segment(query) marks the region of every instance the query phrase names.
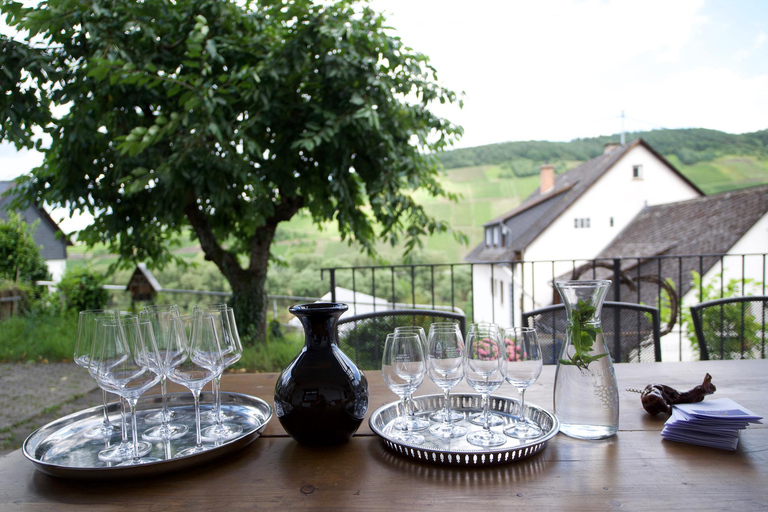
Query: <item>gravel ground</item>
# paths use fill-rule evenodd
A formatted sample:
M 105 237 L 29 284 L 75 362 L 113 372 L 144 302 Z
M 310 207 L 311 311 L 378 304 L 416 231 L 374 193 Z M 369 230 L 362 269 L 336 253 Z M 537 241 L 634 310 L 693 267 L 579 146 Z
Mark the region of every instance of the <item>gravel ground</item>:
M 2 363 L 0 367 L 0 456 L 20 447 L 27 436 L 39 427 L 60 417 L 101 403 L 101 392 L 94 381 L 87 372 L 73 363 L 52 363 L 48 364 L 36 363 L 22 364 Z

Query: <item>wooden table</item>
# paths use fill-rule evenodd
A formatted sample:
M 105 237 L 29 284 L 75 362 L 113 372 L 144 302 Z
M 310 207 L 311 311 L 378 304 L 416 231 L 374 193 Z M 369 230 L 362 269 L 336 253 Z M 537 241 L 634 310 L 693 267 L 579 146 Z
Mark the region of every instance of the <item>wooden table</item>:
M 714 361 L 687 363 L 617 364 L 616 371 L 621 391 L 620 434 L 608 440 L 584 442 L 558 434 L 539 455 L 516 463 L 486 468 L 454 468 L 415 462 L 388 452 L 364 422 L 357 435 L 344 445 L 325 449 L 313 449 L 300 446 L 285 434 L 276 417 L 268 424 L 263 436 L 241 451 L 210 464 L 154 479 L 117 482 L 84 482 L 53 478 L 38 471 L 18 450 L 0 459 L 0 510 L 83 510 L 114 509 L 163 511 L 168 510 L 447 510 L 617 510 L 763 510 L 768 508 L 768 426 L 757 425 L 743 431 L 736 453 L 664 441 L 659 434 L 666 418 L 649 416 L 641 407 L 639 395 L 623 390 L 656 382 L 687 390 L 700 382 L 708 371 L 718 389 L 715 396 L 730 397 L 761 415 L 768 416 L 768 361 Z M 225 376 L 223 389 L 256 395 L 271 403 L 276 374 L 240 374 Z M 551 410 L 554 367 L 547 366 L 538 382 L 527 391 L 526 399 Z M 379 371 L 368 373 L 371 392 L 369 413 L 396 398 L 381 382 Z M 425 384 L 418 394 L 438 392 L 431 383 Z M 516 396 L 516 391 L 505 385 L 498 394 Z M 457 390 L 469 392 L 463 383 Z

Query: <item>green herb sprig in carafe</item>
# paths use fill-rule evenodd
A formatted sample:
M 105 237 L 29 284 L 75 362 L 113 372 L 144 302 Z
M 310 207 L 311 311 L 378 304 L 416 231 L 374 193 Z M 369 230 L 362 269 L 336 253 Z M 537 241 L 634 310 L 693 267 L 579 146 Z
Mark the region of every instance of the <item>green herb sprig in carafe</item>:
M 570 356 L 570 359 L 559 359 L 560 363 L 564 365 L 574 365 L 583 370 L 587 370 L 590 363 L 608 355 L 607 353 L 596 355 L 588 355 L 591 349 L 596 340 L 598 334 L 602 333 L 602 329 L 588 324 L 589 320 L 595 316 L 596 308 L 583 300 L 579 299 L 573 310 L 571 322 L 567 326 L 571 333 L 572 341 L 575 350 L 574 354 Z

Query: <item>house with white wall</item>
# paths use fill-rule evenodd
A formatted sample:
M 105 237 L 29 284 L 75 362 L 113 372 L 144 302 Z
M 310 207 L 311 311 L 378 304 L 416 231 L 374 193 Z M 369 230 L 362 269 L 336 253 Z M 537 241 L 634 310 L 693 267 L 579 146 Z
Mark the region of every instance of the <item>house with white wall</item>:
M 694 286 L 693 273 L 701 275 L 705 286 L 714 283 L 717 290 L 733 280 L 739 288 L 744 280 L 744 289 L 737 290 L 740 295 L 762 295 L 766 293 L 768 238 L 768 186 L 756 186 L 668 204 L 647 207 L 599 254 L 598 258 L 623 258 L 621 270 L 628 276 L 660 275 L 661 280 L 672 283 L 677 294 L 682 297 L 681 306 L 684 311 L 701 301 L 700 289 Z M 661 338 L 662 361 L 692 360 L 697 359 L 687 332 L 682 331 L 677 318 L 671 331 Z M 630 292 L 623 283 L 622 297 L 633 297 L 632 301 L 657 306 L 659 301 L 656 288 L 651 286 Z M 599 270 L 599 277 L 610 277 L 607 271 Z M 719 296 L 703 298 L 710 300 Z
M 542 166 L 540 188 L 513 210 L 484 224 L 486 238 L 464 258 L 475 264 L 473 270 L 474 317 L 476 321 L 492 321 L 504 325 L 519 324 L 519 313 L 552 304 L 554 292 L 551 279 L 540 277 L 565 274 L 573 268 L 575 260 L 594 259 L 647 207 L 703 197 L 703 192 L 641 138 L 623 145 L 607 144 L 604 153 L 560 175 L 555 175 L 553 166 Z M 522 261 L 546 261 L 548 266 L 536 277 L 536 265 L 518 266 L 511 263 Z M 525 295 L 517 295 L 525 288 Z
M 33 235 L 35 243 L 40 247 L 41 256 L 45 259 L 48 269 L 54 282 L 60 281 L 66 269 L 66 263 L 67 255 L 66 248 L 69 243 L 57 224 L 42 207 L 33 205 L 19 212 L 21 219 L 28 224 L 39 221 Z M 13 181 L 0 181 L 0 219 L 6 220 L 8 216 L 7 210 L 12 199 L 11 191 L 14 185 Z

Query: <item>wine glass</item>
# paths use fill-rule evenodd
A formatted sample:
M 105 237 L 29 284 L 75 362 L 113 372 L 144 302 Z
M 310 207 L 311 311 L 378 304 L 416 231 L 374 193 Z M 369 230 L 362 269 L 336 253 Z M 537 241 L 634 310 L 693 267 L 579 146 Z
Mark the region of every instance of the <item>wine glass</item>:
M 395 420 L 393 424 L 395 431 L 391 436 L 396 440 L 411 444 L 422 444 L 425 440 L 423 436 L 408 429 L 407 406 L 407 397 L 413 393 L 422 383 L 426 372 L 426 363 L 422 344 L 418 334 L 400 333 L 393 333 L 387 335 L 382 358 L 382 374 L 385 384 L 396 394 L 401 398 L 401 417 Z
M 133 453 L 131 458 L 120 463 L 120 465 L 133 465 L 159 461 L 154 458 L 142 458 L 139 449 L 136 410 L 138 398 L 159 382 L 160 376 L 152 370 L 150 361 L 159 359 L 150 324 L 141 326 L 137 316 L 124 316 L 113 322 L 103 322 L 103 336 L 93 357 L 97 370 L 98 380 L 124 398 L 130 407 L 133 445 Z
M 236 362 L 241 358 L 243 350 L 239 338 L 232 328 L 234 315 L 232 309 L 225 306 L 210 308 L 206 311 L 197 311 L 201 315 L 209 315 L 213 323 L 216 335 L 220 344 L 222 356 L 214 378 L 214 385 L 215 395 L 214 399 L 215 415 L 215 424 L 202 430 L 202 438 L 206 441 L 224 441 L 238 437 L 243 431 L 242 426 L 232 423 L 224 423 L 221 412 L 221 388 L 220 381 L 224 370 Z
M 459 325 L 453 322 L 435 322 L 430 325 L 428 337 L 428 345 L 431 345 L 434 340 L 441 339 L 448 341 L 453 339 L 460 340 L 462 345 L 462 354 L 464 340 Z M 444 408 L 431 414 L 430 419 L 436 422 L 443 422 L 445 413 L 450 414 L 449 421 L 454 422 L 461 422 L 464 418 L 464 414 L 449 408 Z M 450 387 L 448 388 L 443 388 L 445 395 L 445 400 L 450 404 Z M 463 367 L 460 373 L 463 379 Z
M 433 382 L 444 391 L 444 407 L 441 414 L 442 422 L 431 427 L 430 431 L 434 436 L 445 439 L 462 437 L 467 434 L 467 429 L 452 423 L 452 412 L 450 408 L 450 389 L 460 382 L 464 375 L 463 362 L 464 344 L 460 332 L 456 329 L 435 328 L 430 330 L 428 352 L 428 373 Z M 457 413 L 462 419 L 463 415 Z
M 475 413 L 469 416 L 469 422 L 476 425 L 483 426 L 487 420 L 491 427 L 502 425 L 506 423 L 505 418 L 500 415 L 495 413 L 491 413 L 487 416 L 482 412 L 478 413 Z M 478 332 L 482 333 L 487 332 L 501 340 L 502 338 L 502 328 L 497 324 L 489 322 L 477 322 L 470 325 L 468 331 L 468 336 L 474 332 Z
M 162 424 L 150 428 L 143 433 L 143 438 L 150 441 L 161 441 L 181 438 L 188 432 L 188 427 L 181 423 L 173 423 L 171 419 L 179 419 L 181 415 L 176 411 L 169 410 L 167 402 L 167 374 L 173 366 L 180 364 L 182 356 L 180 352 L 178 334 L 176 330 L 172 328 L 172 323 L 179 315 L 178 307 L 174 305 L 151 305 L 145 307 L 140 314 L 140 319 L 151 323 L 160 358 L 157 362 L 157 369 L 160 373 L 160 378 L 162 402 L 162 409 L 156 413 L 146 416 L 145 421 L 152 423 L 158 421 Z
M 211 380 L 212 388 L 213 403 L 210 409 L 201 413 L 201 421 L 204 423 L 216 423 L 219 416 L 223 422 L 225 420 L 230 420 L 234 418 L 233 414 L 220 410 L 220 378 Z M 216 303 L 207 305 L 193 305 L 193 315 L 201 311 L 218 311 L 231 310 L 226 303 Z M 236 330 L 234 319 L 234 314 L 230 315 L 228 314 L 234 337 L 236 337 L 237 343 L 241 347 L 239 335 Z
M 409 395 L 406 402 L 408 407 L 407 414 L 408 412 L 407 426 L 410 431 L 418 431 L 427 429 L 430 425 L 429 421 L 418 417 L 415 414 L 415 405 L 412 398 L 412 395 Z M 425 333 L 423 328 L 419 326 L 399 326 L 395 328 L 395 333 L 408 333 L 418 335 L 420 340 L 422 343 L 422 348 L 425 354 L 427 353 L 427 342 Z
M 106 462 L 122 462 L 133 458 L 134 452 L 134 446 L 128 437 L 128 428 L 127 413 L 128 405 L 125 399 L 121 395 L 120 400 L 121 424 L 121 442 L 111 447 L 108 442 L 106 448 L 97 454 L 99 460 Z M 102 349 L 102 342 L 111 331 L 105 327 L 115 325 L 119 318 L 131 318 L 127 316 L 121 316 L 118 312 L 117 316 L 100 316 L 95 318 L 94 338 L 101 341 L 94 344 L 92 361 L 96 361 L 96 353 Z M 112 383 L 103 379 L 98 380 L 98 364 L 92 364 L 90 368 L 101 389 L 107 389 L 114 394 L 118 394 Z M 151 444 L 145 441 L 139 441 L 136 446 L 140 457 L 146 455 L 151 451 Z
M 215 329 L 212 318 L 208 315 L 196 315 L 192 316 L 181 316 L 173 321 L 174 329 L 176 329 L 182 342 L 184 358 L 182 362 L 170 370 L 167 377 L 174 382 L 188 388 L 192 393 L 194 401 L 196 436 L 196 443 L 194 447 L 188 448 L 177 453 L 175 457 L 180 457 L 192 455 L 205 451 L 209 448 L 204 446 L 201 435 L 201 425 L 199 401 L 202 388 L 215 377 L 215 372 L 212 368 L 221 357 L 221 349 L 215 334 Z M 198 361 L 208 363 L 202 365 Z
M 507 441 L 505 436 L 491 430 L 489 408 L 490 394 L 504 382 L 506 357 L 505 348 L 497 330 L 477 328 L 468 332 L 464 356 L 464 364 L 465 376 L 468 383 L 474 390 L 483 393 L 483 416 L 485 420 L 482 430 L 470 432 L 467 436 L 467 441 L 471 444 L 483 447 L 490 447 L 502 445 Z
M 534 422 L 526 419 L 524 394 L 528 386 L 535 382 L 542 370 L 542 353 L 535 329 L 528 327 L 507 328 L 504 334 L 507 356 L 506 371 L 506 380 L 519 390 L 520 396 L 520 413 L 516 422 L 504 428 L 504 434 L 511 437 L 521 439 L 527 439 L 542 436 L 542 429 Z
M 91 368 L 91 358 L 94 346 L 95 333 L 96 327 L 95 319 L 98 317 L 110 317 L 116 320 L 118 314 L 117 310 L 101 309 L 93 309 L 79 312 L 78 335 L 74 353 L 74 360 L 76 364 L 89 371 L 92 377 L 96 380 L 96 374 Z M 109 438 L 120 428 L 110 422 L 108 414 L 107 397 L 107 392 L 102 386 L 103 421 L 101 425 L 89 429 L 84 432 L 84 437 L 92 439 Z

